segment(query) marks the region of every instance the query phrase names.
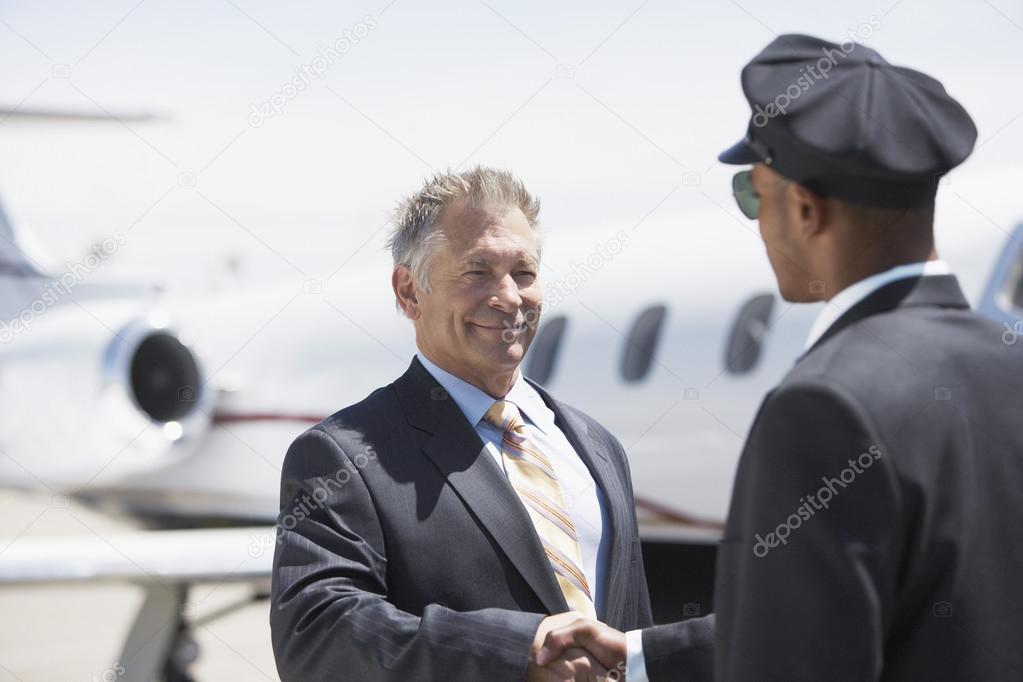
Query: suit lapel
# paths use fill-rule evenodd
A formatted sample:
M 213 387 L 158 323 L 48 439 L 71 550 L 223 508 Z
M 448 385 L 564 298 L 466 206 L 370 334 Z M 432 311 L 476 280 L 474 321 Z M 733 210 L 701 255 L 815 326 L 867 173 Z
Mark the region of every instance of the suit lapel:
M 599 619 L 613 625 L 621 623 L 625 611 L 626 587 L 632 559 L 631 534 L 625 531 L 632 527 L 631 519 L 635 509 L 630 510 L 628 506 L 629 499 L 621 484 L 619 475 L 610 460 L 604 446 L 591 435 L 587 424 L 570 411 L 565 409 L 538 385 L 527 379 L 555 414 L 555 422 L 587 467 L 595 482 L 603 492 L 609 512 L 611 527 L 604 530 L 611 535 L 611 543 L 605 597 L 602 610 L 597 614 Z
M 413 359 L 408 371 L 392 385 L 410 424 L 432 435 L 421 445 L 424 453 L 434 464 L 479 523 L 492 537 L 550 613 L 559 613 L 569 610 L 528 514 L 507 479 L 459 408 L 417 359 Z

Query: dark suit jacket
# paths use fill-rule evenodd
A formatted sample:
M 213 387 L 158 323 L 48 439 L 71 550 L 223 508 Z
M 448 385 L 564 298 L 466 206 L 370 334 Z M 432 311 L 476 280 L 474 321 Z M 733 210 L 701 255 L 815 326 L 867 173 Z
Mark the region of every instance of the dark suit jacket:
M 717 612 L 716 679 L 722 681 L 952 681 L 1017 682 L 1023 679 L 1023 373 L 1023 349 L 1002 343 L 1003 327 L 970 311 L 953 275 L 893 281 L 854 306 L 818 341 L 762 404 L 739 464 L 724 541 L 719 548 L 715 598 Z M 682 679 L 671 667 L 670 636 L 653 637 L 653 680 Z
M 523 682 L 534 635 L 543 616 L 569 610 L 525 509 L 477 433 L 427 370 L 415 358 L 403 377 L 304 432 L 290 447 L 284 463 L 273 578 L 270 624 L 277 666 L 283 682 L 338 680 L 401 682 L 420 680 Z M 609 558 L 607 599 L 599 618 L 622 630 L 649 626 L 651 617 L 627 460 L 620 443 L 593 419 L 555 400 L 537 387 L 565 434 L 606 496 L 613 539 Z

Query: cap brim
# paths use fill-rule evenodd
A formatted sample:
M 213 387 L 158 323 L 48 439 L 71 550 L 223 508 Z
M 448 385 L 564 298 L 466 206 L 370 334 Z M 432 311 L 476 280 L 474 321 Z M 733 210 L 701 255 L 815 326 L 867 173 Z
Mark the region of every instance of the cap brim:
M 718 159 L 723 163 L 735 165 L 746 165 L 761 162 L 762 158 L 749 146 L 745 138 L 719 154 Z

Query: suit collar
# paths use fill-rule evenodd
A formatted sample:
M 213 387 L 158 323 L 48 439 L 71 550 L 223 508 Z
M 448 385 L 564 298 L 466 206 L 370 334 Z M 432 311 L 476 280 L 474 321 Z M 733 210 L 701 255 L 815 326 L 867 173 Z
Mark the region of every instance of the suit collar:
M 474 427 L 434 377 L 414 358 L 406 373 L 391 385 L 410 425 L 429 434 L 421 448 L 480 524 L 490 535 L 536 594 L 549 613 L 565 612 L 568 607 L 527 513 L 503 472 L 486 450 Z
M 833 324 L 818 339 L 806 352 L 804 356 L 822 345 L 844 329 L 867 317 L 899 308 L 919 307 L 923 306 L 968 309 L 969 305 L 954 274 L 921 276 L 897 280 L 881 287 L 851 307 Z
M 590 454 L 595 454 L 607 461 L 608 456 L 602 449 L 593 447 L 595 439 L 590 431 L 589 424 L 575 416 L 538 384 L 525 377 L 526 383 L 551 412 L 554 416 L 554 425 L 560 428 L 585 462 Z M 586 443 L 586 447 L 581 447 L 582 443 Z
M 438 383 L 462 412 L 470 424 L 474 426 L 480 421 L 492 405 L 495 400 L 482 390 L 459 377 L 441 368 L 420 352 L 414 357 Z
M 890 283 L 901 279 L 925 276 L 950 274 L 950 268 L 946 262 L 939 259 L 899 265 L 864 278 L 846 287 L 828 300 L 818 315 L 812 326 L 803 349 L 808 349 L 847 311 L 860 301 L 866 298 L 873 292 Z
M 443 369 L 419 352 L 415 357 L 448 394 L 474 428 L 497 400 L 478 387 Z M 554 414 L 544 403 L 543 399 L 532 385 L 525 380 L 520 370 L 511 388 L 503 399 L 515 404 L 528 419 L 531 424 L 546 434 L 554 422 Z
M 569 608 L 557 583 L 528 514 L 504 474 L 486 450 L 474 427 L 446 392 L 418 359 L 414 358 L 406 373 L 391 385 L 410 425 L 431 435 L 423 442 L 422 449 L 535 592 L 549 613 L 561 613 Z M 597 616 L 612 625 L 623 623 L 629 593 L 624 587 L 631 569 L 631 534 L 633 510 L 628 505 L 629 498 L 601 440 L 592 434 L 587 421 L 563 406 L 538 385 L 527 379 L 532 387 L 555 415 L 555 424 L 580 456 L 604 494 L 611 523 L 612 541 L 603 609 Z

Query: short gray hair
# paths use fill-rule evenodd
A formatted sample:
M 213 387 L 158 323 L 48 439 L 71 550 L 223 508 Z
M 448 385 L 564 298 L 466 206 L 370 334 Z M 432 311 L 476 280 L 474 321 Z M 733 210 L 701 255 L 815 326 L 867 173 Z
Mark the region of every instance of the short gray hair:
M 521 210 L 531 228 L 537 232 L 540 203 L 526 189 L 523 183 L 509 171 L 477 166 L 461 173 L 450 171 L 437 173 L 426 181 L 422 188 L 412 196 L 400 201 L 392 217 L 392 231 L 386 247 L 391 249 L 394 265 L 408 265 L 422 290 L 429 291 L 429 261 L 437 241 L 443 235 L 439 231 L 439 217 L 446 207 L 457 201 L 465 201 L 468 206 L 493 210 L 516 208 Z

